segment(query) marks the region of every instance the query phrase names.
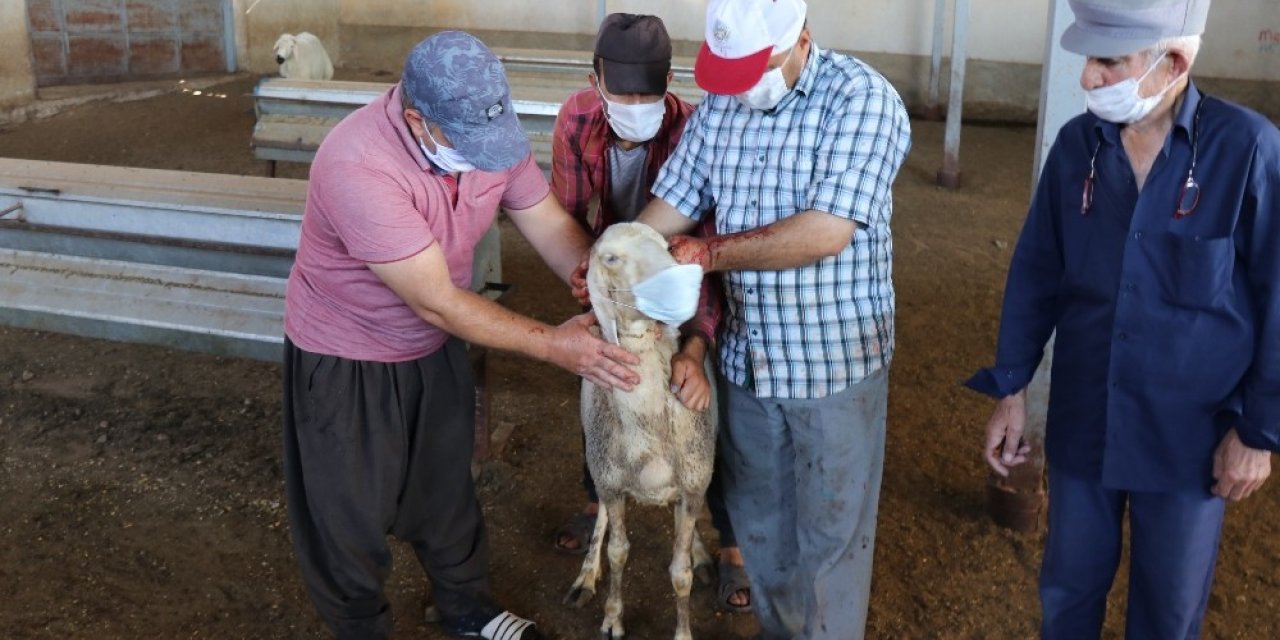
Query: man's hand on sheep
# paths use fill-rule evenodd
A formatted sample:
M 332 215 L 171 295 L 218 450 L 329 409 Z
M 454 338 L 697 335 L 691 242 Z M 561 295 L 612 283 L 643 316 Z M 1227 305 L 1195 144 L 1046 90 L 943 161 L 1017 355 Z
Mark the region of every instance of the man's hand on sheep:
M 709 408 L 711 397 L 711 387 L 704 368 L 705 354 L 705 344 L 701 336 L 690 336 L 681 350 L 672 357 L 671 366 L 671 390 L 686 408 L 698 412 Z
M 582 262 L 578 265 L 570 275 L 569 281 L 571 288 L 571 293 L 578 302 L 585 307 L 590 305 L 589 293 L 587 283 L 586 276 L 588 268 L 589 256 L 583 258 Z
M 590 332 L 588 328 L 598 323 L 593 313 L 585 313 L 574 317 L 555 328 L 551 338 L 551 351 L 547 360 L 600 386 L 618 388 L 630 391 L 641 379 L 629 366 L 639 364 L 639 358 L 625 349 L 602 340 Z
M 679 235 L 669 238 L 669 250 L 674 259 L 681 264 L 696 264 L 702 267 L 704 273 L 712 271 L 712 258 L 710 246 L 706 239 L 692 236 Z

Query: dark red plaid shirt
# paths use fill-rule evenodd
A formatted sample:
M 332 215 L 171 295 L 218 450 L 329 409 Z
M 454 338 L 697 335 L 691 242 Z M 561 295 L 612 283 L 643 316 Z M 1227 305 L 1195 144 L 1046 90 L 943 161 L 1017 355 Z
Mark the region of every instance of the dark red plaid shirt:
M 608 198 L 600 196 L 610 190 L 609 148 L 619 140 L 608 123 L 600 96 L 594 88 L 587 88 L 570 95 L 562 105 L 555 124 L 552 146 L 551 190 L 569 213 L 594 238 L 598 238 L 605 228 L 619 220 Z M 687 121 L 695 108 L 668 91 L 664 99 L 666 109 L 662 124 L 653 139 L 649 141 L 645 172 L 646 185 L 655 183 L 659 171 L 678 144 Z M 709 347 L 714 345 L 722 307 L 722 291 L 718 278 L 707 276 L 704 281 L 697 314 L 682 327 L 682 333 L 695 332 L 704 336 Z M 708 237 L 715 234 L 714 215 L 705 215 L 695 234 Z M 591 200 L 598 201 L 598 213 L 593 221 L 589 217 Z

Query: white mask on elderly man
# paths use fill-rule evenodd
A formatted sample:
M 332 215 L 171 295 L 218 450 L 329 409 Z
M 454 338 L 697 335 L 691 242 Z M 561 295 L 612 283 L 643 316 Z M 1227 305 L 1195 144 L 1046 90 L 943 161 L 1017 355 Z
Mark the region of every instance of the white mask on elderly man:
M 609 298 L 609 301 L 619 305 L 634 308 L 650 318 L 676 327 L 691 319 L 697 310 L 703 274 L 702 266 L 694 264 L 686 265 L 677 264 L 665 268 L 635 285 L 630 290 L 633 294 L 635 305 L 628 305 Z M 610 291 L 628 291 L 625 289 L 613 289 Z
M 1114 84 L 1087 91 L 1087 109 L 1103 120 L 1118 124 L 1130 124 L 1138 121 L 1150 114 L 1158 105 L 1167 91 L 1173 86 L 1172 82 L 1151 97 L 1140 97 L 1139 92 L 1141 83 L 1156 67 L 1166 54 L 1162 53 L 1139 78 L 1130 78 Z
M 742 104 L 752 109 L 767 110 L 773 109 L 790 91 L 785 79 L 782 68 L 789 60 L 795 48 L 791 47 L 782 65 L 765 73 L 753 87 L 742 93 L 735 96 Z
M 418 139 L 419 145 L 426 158 L 434 165 L 445 173 L 460 173 L 476 170 L 475 166 L 470 163 L 455 149 L 442 145 L 432 135 L 429 128 L 424 126 L 424 130 L 433 143 L 436 149 L 435 153 L 431 152 L 422 139 Z
M 651 103 L 633 104 L 624 104 L 608 100 L 597 87 L 597 91 L 606 106 L 606 115 L 612 129 L 621 139 L 635 143 L 642 143 L 653 139 L 661 125 L 665 112 L 665 100 L 661 99 Z

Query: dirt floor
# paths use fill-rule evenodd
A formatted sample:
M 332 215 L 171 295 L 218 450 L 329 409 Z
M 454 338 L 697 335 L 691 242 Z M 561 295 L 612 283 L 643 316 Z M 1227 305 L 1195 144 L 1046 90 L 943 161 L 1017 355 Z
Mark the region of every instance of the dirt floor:
M 13 329 L 0 329 L 0 638 L 309 638 L 326 636 L 303 591 L 292 557 L 283 504 L 279 434 L 278 365 Z M 991 359 L 1000 298 L 1011 248 L 1028 199 L 1035 130 L 1025 127 L 968 126 L 963 135 L 964 187 L 952 193 L 933 186 L 942 148 L 941 124 L 916 121 L 914 149 L 895 186 L 895 278 L 898 295 L 898 349 L 892 370 L 888 444 L 868 638 L 1027 638 L 1035 636 L 1039 617 L 1035 583 L 1042 538 L 998 529 L 984 513 L 987 473 L 979 455 L 979 438 L 991 403 L 959 386 L 962 379 Z M 601 598 L 579 611 L 560 604 L 580 562 L 552 551 L 550 533 L 581 505 L 576 380 L 551 366 L 500 354 L 494 360 L 493 426 L 512 431 L 505 451 L 482 471 L 481 490 L 494 551 L 492 569 L 498 598 L 558 638 L 594 638 L 601 614 Z M 255 79 L 246 77 L 202 95 L 170 95 L 133 103 L 86 106 L 49 119 L 0 130 L 0 156 L 239 174 L 262 174 L 247 144 L 254 121 L 248 95 Z M 1255 497 L 1229 509 L 1217 578 L 1205 625 L 1206 638 L 1280 638 L 1280 491 L 1274 481 Z M 670 512 L 634 508 L 626 619 L 631 638 L 669 638 L 674 620 L 668 576 Z M 575 311 L 570 298 L 508 224 L 504 238 L 505 274 L 517 289 L 510 306 L 548 322 L 560 322 Z M 442 638 L 441 630 L 422 621 L 428 587 L 410 552 L 396 544 L 397 569 L 387 588 L 397 615 L 397 638 Z M 748 638 L 756 631 L 751 617 L 713 613 L 709 587 L 694 587 L 694 633 L 701 638 Z M 1112 597 L 1106 637 L 1121 637 L 1124 588 Z M 282 174 L 305 178 L 305 166 L 290 166 Z

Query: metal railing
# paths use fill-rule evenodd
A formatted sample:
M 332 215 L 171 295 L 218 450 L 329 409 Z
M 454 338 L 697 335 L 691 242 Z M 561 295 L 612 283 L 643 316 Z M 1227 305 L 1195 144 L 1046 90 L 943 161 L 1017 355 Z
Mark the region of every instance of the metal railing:
M 284 289 L 299 239 L 307 185 L 306 181 L 7 159 L 0 159 L 0 274 L 0 324 L 266 360 L 278 360 L 283 339 Z M 502 294 L 500 244 L 495 226 L 476 249 L 472 288 L 494 298 Z
M 0 292 L 0 324 L 276 361 L 281 348 L 284 285 L 298 241 L 306 183 L 300 181 L 6 159 L 0 159 L 0 210 L 10 210 L 0 221 Z
M 385 93 L 392 85 L 384 83 L 333 81 L 306 81 L 268 78 L 258 84 L 253 94 L 255 104 L 256 120 L 251 142 L 256 157 L 271 163 L 279 161 L 310 163 L 330 130 L 348 114 Z M 513 105 L 528 135 L 536 157 L 542 167 L 549 168 L 552 130 L 561 103 L 533 100 L 512 100 Z M 267 173 L 274 176 L 274 164 L 268 164 Z

